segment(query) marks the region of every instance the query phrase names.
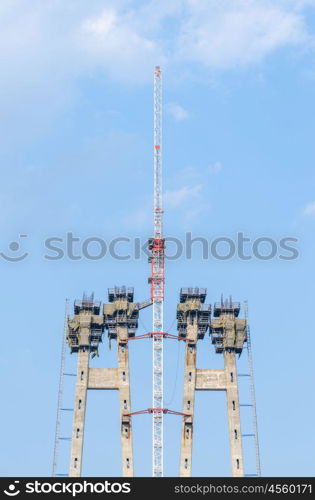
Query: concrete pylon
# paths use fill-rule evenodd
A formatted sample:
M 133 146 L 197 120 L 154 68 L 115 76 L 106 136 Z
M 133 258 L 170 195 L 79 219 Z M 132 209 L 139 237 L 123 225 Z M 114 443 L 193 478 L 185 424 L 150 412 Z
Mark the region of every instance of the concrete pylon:
M 120 411 L 121 435 L 122 473 L 122 477 L 133 477 L 134 471 L 132 434 L 131 409 L 130 378 L 129 375 L 129 357 L 128 340 L 135 336 L 138 325 L 139 310 L 151 305 L 151 301 L 140 303 L 133 302 L 134 293 L 133 288 L 119 287 L 109 289 L 109 302 L 105 304 L 103 308 L 104 318 L 104 325 L 108 332 L 109 339 L 116 339 L 117 343 L 117 357 L 118 361 L 117 376 L 117 387 L 119 391 Z
M 197 333 L 198 325 L 190 325 L 187 329 L 187 333 L 189 340 L 186 341 L 185 355 L 184 384 L 184 389 L 183 408 L 182 412 L 188 416 L 183 417 L 182 426 L 181 450 L 180 465 L 181 477 L 187 477 L 191 475 L 192 452 L 193 434 L 194 405 L 195 397 L 196 364 Z
M 100 314 L 100 302 L 94 302 L 93 294 L 91 297 L 84 296 L 82 301 L 75 301 L 74 308 L 74 316 L 68 320 L 68 333 L 67 338 L 71 353 L 78 352 L 77 365 L 77 371 L 75 395 L 71 448 L 70 468 L 69 477 L 80 477 L 82 469 L 82 462 L 85 420 L 87 393 L 89 382 L 89 361 L 91 352 L 95 355 L 98 351 L 98 344 L 102 341 L 103 325 L 103 318 Z
M 81 474 L 84 434 L 85 416 L 86 408 L 87 388 L 89 365 L 89 356 L 90 354 L 88 350 L 85 351 L 81 350 L 78 352 L 77 371 L 77 378 L 74 409 L 74 415 L 72 432 L 70 468 L 70 477 L 79 477 Z
M 121 434 L 122 469 L 122 476 L 127 477 L 133 477 L 134 473 L 133 456 L 133 447 L 132 434 L 131 417 L 126 415 L 131 412 L 130 376 L 129 375 L 129 360 L 128 337 L 128 327 L 117 327 L 117 348 L 118 370 L 118 378 L 120 410 Z
M 150 300 L 142 303 L 133 303 L 133 288 L 117 287 L 109 290 L 109 302 L 103 305 L 103 314 L 100 314 L 100 302 L 95 302 L 93 296 L 88 298 L 84 296 L 82 301 L 76 301 L 74 307 L 74 316 L 68 320 L 68 333 L 67 337 L 71 353 L 78 353 L 76 382 L 69 477 L 80 477 L 82 470 L 82 460 L 84 440 L 84 431 L 87 395 L 88 390 L 119 390 L 121 434 L 122 466 L 122 477 L 132 477 L 134 473 L 133 460 L 132 437 L 131 417 L 127 414 L 131 412 L 130 392 L 128 340 L 135 335 L 138 324 L 139 310 L 152 304 Z M 108 332 L 108 338 L 117 340 L 117 368 L 94 368 L 89 366 L 90 354 L 94 355 L 98 354 L 98 348 L 105 328 Z
M 179 336 L 186 339 L 185 356 L 184 381 L 183 414 L 182 429 L 180 464 L 180 477 L 191 477 L 193 434 L 194 408 L 196 382 L 196 370 L 197 340 L 203 338 L 209 325 L 211 307 L 204 304 L 206 296 L 206 290 L 197 288 L 183 288 L 180 292 L 180 303 L 177 307 L 178 330 Z
M 225 351 L 224 355 L 226 378 L 226 394 L 228 418 L 231 464 L 233 477 L 244 477 L 244 471 L 241 429 L 239 400 L 238 393 L 238 386 L 235 353 L 230 351 Z
M 234 302 L 231 299 L 215 303 L 210 329 L 210 334 L 217 353 L 224 353 L 225 388 L 227 400 L 227 404 L 229 435 L 232 473 L 232 477 L 244 477 L 244 465 L 242 445 L 240 410 L 238 391 L 238 380 L 236 362 L 236 355 L 241 353 L 246 340 L 246 319 L 238 317 L 240 310 L 240 303 Z
M 210 307 L 203 304 L 205 297 L 205 289 L 200 289 L 204 292 L 198 300 L 197 293 L 198 289 L 181 289 L 180 302 L 177 307 L 178 328 L 180 336 L 186 336 L 185 366 L 184 375 L 184 395 L 182 433 L 181 444 L 180 477 L 186 477 L 191 476 L 192 468 L 193 426 L 195 391 L 221 390 L 226 392 L 232 474 L 233 477 L 244 477 L 244 471 L 239 399 L 238 394 L 238 384 L 236 364 L 236 354 L 241 353 L 246 337 L 246 320 L 237 317 L 240 310 L 239 303 L 228 301 L 215 303 L 213 314 L 214 318 L 210 321 Z M 198 338 L 203 338 L 209 324 L 211 338 L 217 353 L 224 353 L 224 369 L 197 369 L 196 364 L 196 350 Z

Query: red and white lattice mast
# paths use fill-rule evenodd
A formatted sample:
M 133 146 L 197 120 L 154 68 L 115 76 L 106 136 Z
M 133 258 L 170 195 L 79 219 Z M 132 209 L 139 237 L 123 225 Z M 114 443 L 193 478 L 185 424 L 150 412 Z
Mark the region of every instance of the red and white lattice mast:
M 152 253 L 150 258 L 151 264 L 151 276 L 149 279 L 151 286 L 151 297 L 153 304 L 153 332 L 163 332 L 163 312 L 164 290 L 164 255 L 165 241 L 163 237 L 163 205 L 162 182 L 162 76 L 160 67 L 156 65 L 154 73 L 154 237 L 149 239 L 149 247 Z M 153 421 L 153 429 L 152 472 L 153 477 L 163 477 L 163 356 L 163 335 L 153 336 L 153 407 L 155 410 L 152 415 Z

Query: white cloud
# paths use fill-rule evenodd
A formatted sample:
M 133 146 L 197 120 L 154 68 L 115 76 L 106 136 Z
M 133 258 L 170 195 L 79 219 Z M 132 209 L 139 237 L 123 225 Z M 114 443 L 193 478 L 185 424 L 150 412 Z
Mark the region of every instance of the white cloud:
M 185 186 L 178 189 L 166 191 L 164 197 L 165 204 L 173 208 L 179 208 L 187 204 L 188 208 L 190 208 L 190 204 L 196 202 L 196 200 L 200 198 L 200 194 L 203 186 L 199 184 L 194 186 Z
M 132 10 L 126 13 L 119 12 L 118 9 L 110 8 L 112 9 L 104 9 L 100 14 L 93 17 L 89 17 L 82 22 L 79 31 L 78 50 L 82 50 L 82 55 L 90 59 L 90 63 L 95 66 L 105 69 L 108 74 L 115 80 L 124 81 L 128 83 L 137 83 L 145 81 L 152 77 L 152 70 L 157 61 L 162 65 L 165 60 L 156 41 L 142 34 L 140 29 L 137 30 L 136 12 Z
M 153 66 L 158 63 L 163 64 L 171 73 L 174 62 L 178 73 L 178 65 L 190 62 L 217 69 L 226 69 L 237 66 L 257 63 L 269 54 L 286 46 L 306 45 L 311 41 L 306 24 L 304 12 L 307 7 L 315 6 L 315 0 L 206 0 L 151 0 L 141 5 L 135 1 L 119 0 L 107 0 L 105 9 L 103 0 L 96 0 L 92 3 L 80 0 L 45 2 L 37 0 L 0 0 L 0 54 L 8 63 L 4 77 L 14 69 L 16 78 L 19 73 L 28 79 L 45 77 L 47 68 L 53 74 L 76 77 L 83 73 L 90 74 L 91 69 L 103 68 L 112 79 L 127 82 L 144 82 L 150 79 Z
M 34 82 L 49 84 L 48 79 L 52 79 L 51 87 L 60 79 L 70 81 L 101 68 L 111 79 L 129 84 L 150 81 L 152 77 L 152 68 L 158 63 L 166 67 L 169 74 L 173 71 L 177 74 L 188 72 L 187 63 L 195 63 L 211 69 L 225 69 L 257 63 L 269 54 L 283 47 L 308 45 L 311 40 L 305 20 L 305 8 L 315 6 L 314 0 L 222 0 L 175 0 L 171 2 L 164 0 L 149 0 L 140 6 L 137 1 L 117 0 L 107 0 L 105 9 L 103 0 L 95 0 L 91 3 L 84 0 L 56 0 L 49 2 L 22 0 L 0 0 L 0 55 L 7 65 L 0 85 L 21 85 L 21 80 L 29 86 Z M 174 104 L 173 113 L 180 119 L 184 119 L 186 110 L 181 111 L 181 106 Z
M 304 208 L 303 213 L 306 216 L 315 216 L 315 201 L 310 203 Z
M 167 74 L 168 81 L 184 78 L 197 69 L 202 69 L 201 78 L 208 82 L 212 77 L 213 70 L 225 71 L 235 67 L 258 63 L 270 54 L 284 47 L 306 47 L 315 48 L 315 37 L 309 33 L 311 26 L 306 25 L 306 12 L 315 6 L 314 0 L 183 0 L 149 0 L 145 2 L 126 0 L 94 0 L 90 2 L 83 0 L 56 0 L 44 2 L 39 0 L 0 0 L 0 55 L 4 69 L 0 82 L 0 104 L 6 135 L 2 136 L 3 147 L 8 147 L 17 139 L 26 142 L 31 141 L 31 135 L 41 134 L 55 116 L 67 110 L 77 99 L 77 82 L 83 78 L 101 74 L 108 80 L 128 85 L 152 83 L 152 70 L 155 64 L 161 64 Z M 175 102 L 169 111 L 176 120 L 185 120 L 189 112 Z
M 314 0 L 227 0 L 175 0 L 171 4 L 165 0 L 152 0 L 139 7 L 136 2 L 130 2 L 122 9 L 118 7 L 104 10 L 96 16 L 87 19 L 82 23 L 85 36 L 83 47 L 88 46 L 92 55 L 102 57 L 102 65 L 109 70 L 111 76 L 116 76 L 116 69 L 123 61 L 134 79 L 134 65 L 137 64 L 138 80 L 144 79 L 144 70 L 158 62 L 171 69 L 172 64 L 198 63 L 211 69 L 226 69 L 258 63 L 271 53 L 284 47 L 308 45 L 311 39 L 304 18 L 303 11 L 306 7 L 315 5 Z
M 302 7 L 301 3 L 289 2 L 286 7 L 285 2 L 276 2 L 269 0 L 223 0 L 219 2 L 212 0 L 206 2 L 199 0 L 187 0 L 187 18 L 182 22 L 179 36 L 176 42 L 177 48 L 176 52 L 177 58 L 186 61 L 195 61 L 211 68 L 226 69 L 256 63 L 260 61 L 269 54 L 283 47 L 305 44 L 308 40 L 307 29 L 303 17 L 296 7 Z
M 186 110 L 180 105 L 176 103 L 169 103 L 166 107 L 167 111 L 171 117 L 172 116 L 176 121 L 180 121 L 185 120 L 189 118 L 189 114 L 187 110 Z
M 214 163 L 209 165 L 209 169 L 211 173 L 215 174 L 221 171 L 223 167 L 222 163 L 218 161 Z
M 315 4 L 315 0 L 281 0 L 285 5 L 291 4 L 293 8 L 300 9 L 309 6 L 314 6 Z
M 90 19 L 86 20 L 83 24 L 83 28 L 89 33 L 91 33 L 97 37 L 106 39 L 114 29 L 117 22 L 117 13 L 113 10 L 104 10 L 101 15 L 94 18 L 95 19 Z

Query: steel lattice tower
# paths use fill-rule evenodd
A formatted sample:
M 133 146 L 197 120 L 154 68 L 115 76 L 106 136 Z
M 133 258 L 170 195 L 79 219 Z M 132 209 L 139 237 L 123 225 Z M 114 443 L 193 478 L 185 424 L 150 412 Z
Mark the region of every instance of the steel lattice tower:
M 149 280 L 151 284 L 151 297 L 153 304 L 153 332 L 163 332 L 163 311 L 164 289 L 164 251 L 165 241 L 163 238 L 163 211 L 162 188 L 162 76 L 160 67 L 156 65 L 154 73 L 154 237 L 149 240 L 149 247 L 152 252 L 151 259 L 151 276 Z M 152 473 L 153 477 L 159 477 L 163 476 L 163 367 L 163 336 L 153 336 L 153 408 L 162 411 L 154 411 L 152 415 L 153 420 L 152 467 Z

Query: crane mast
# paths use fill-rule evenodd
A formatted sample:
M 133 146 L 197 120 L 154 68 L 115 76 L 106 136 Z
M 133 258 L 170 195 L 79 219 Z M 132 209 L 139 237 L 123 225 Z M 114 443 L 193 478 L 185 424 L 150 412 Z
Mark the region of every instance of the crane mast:
M 164 255 L 165 241 L 163 237 L 163 205 L 162 182 L 162 76 L 160 67 L 156 65 L 154 73 L 154 208 L 154 215 L 153 219 L 154 225 L 154 236 L 149 241 L 151 269 L 151 277 L 148 279 L 151 284 L 151 298 L 153 305 L 153 332 L 158 333 L 163 331 L 163 312 L 164 290 Z M 153 389 L 153 407 L 155 410 L 152 414 L 153 421 L 152 438 L 152 477 L 163 477 L 163 360 L 163 336 L 153 335 L 152 339 L 153 347 L 153 371 L 152 375 Z

